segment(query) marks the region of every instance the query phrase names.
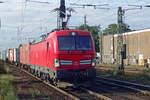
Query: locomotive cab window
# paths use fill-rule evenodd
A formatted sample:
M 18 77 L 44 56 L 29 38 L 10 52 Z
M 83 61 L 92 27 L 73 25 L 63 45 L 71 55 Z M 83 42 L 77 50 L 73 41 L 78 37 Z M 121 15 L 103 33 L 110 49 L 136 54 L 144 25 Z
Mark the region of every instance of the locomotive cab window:
M 58 36 L 58 42 L 59 50 L 92 50 L 92 46 L 91 37 L 89 36 Z
M 91 42 L 91 38 L 88 36 L 78 36 L 80 37 L 76 38 L 76 49 L 79 50 L 91 50 L 92 48 Z
M 75 50 L 75 42 L 74 44 L 75 40 L 74 42 L 74 37 L 70 36 L 58 36 L 58 37 L 59 50 Z

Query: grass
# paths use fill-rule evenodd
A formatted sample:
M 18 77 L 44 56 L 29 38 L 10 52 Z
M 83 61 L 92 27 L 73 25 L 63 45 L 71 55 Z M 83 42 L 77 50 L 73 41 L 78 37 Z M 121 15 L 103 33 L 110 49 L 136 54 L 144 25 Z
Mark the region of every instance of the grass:
M 24 83 L 27 85 L 32 85 L 32 82 L 30 81 Z
M 33 85 L 33 88 L 31 92 L 33 98 L 36 98 L 34 97 L 41 94 L 40 90 L 36 89 Z
M 133 82 L 141 84 L 145 84 L 150 85 L 150 69 L 145 70 L 142 74 L 127 73 L 126 72 L 122 74 L 121 73 L 120 71 L 116 70 L 103 70 L 97 69 L 97 75 L 102 75 L 100 76 L 108 77 L 121 80 Z
M 51 99 L 48 95 L 44 94 L 41 93 L 40 90 L 39 90 L 34 86 L 32 86 L 32 90 L 30 91 L 32 96 L 31 100 L 36 100 L 36 96 L 41 96 L 43 100 L 51 100 Z
M 0 100 L 18 100 L 16 92 L 15 92 L 13 87 L 12 84 L 13 76 L 9 73 L 11 73 L 11 69 L 2 61 L 0 61 L 0 73 L 1 71 L 0 76 Z
M 11 75 L 12 69 L 11 71 L 10 67 L 7 66 L 4 62 L 0 60 L 0 100 L 18 100 L 17 93 L 17 91 L 19 91 L 22 89 L 18 87 L 18 88 L 14 90 L 13 85 L 12 87 L 12 82 L 15 78 Z M 32 98 L 26 99 L 29 100 L 36 100 L 36 96 L 41 96 L 45 99 L 43 100 L 50 100 L 50 97 L 47 95 L 42 94 L 40 91 L 41 90 L 36 89 L 35 85 L 34 87 L 33 85 L 32 88 L 30 92 L 31 92 Z M 33 82 L 29 81 L 24 84 L 28 85 L 32 85 L 32 83 Z
M 7 74 L 7 73 L 11 73 L 12 70 L 6 65 L 4 61 L 0 60 L 0 73 Z
M 18 100 L 17 97 L 17 96 L 12 86 L 12 82 L 13 78 L 12 75 L 1 74 L 0 77 L 0 92 L 1 100 Z

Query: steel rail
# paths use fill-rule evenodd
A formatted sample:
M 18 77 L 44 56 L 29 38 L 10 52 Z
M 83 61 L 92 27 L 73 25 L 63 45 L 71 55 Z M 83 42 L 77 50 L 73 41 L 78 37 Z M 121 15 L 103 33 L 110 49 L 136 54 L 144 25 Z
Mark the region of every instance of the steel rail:
M 100 80 L 100 76 L 99 79 L 95 80 L 96 81 L 100 83 L 102 83 L 115 86 L 128 89 L 142 93 L 142 94 L 150 96 L 150 92 L 146 90 L 139 89 L 134 87 L 128 86 L 124 84 L 125 85 L 121 85 L 117 83 L 111 82 L 108 78 L 108 81 L 105 77 L 105 80 L 101 81 L 103 80 Z M 102 79 L 102 78 L 101 77 L 101 79 Z
M 81 87 L 81 89 L 87 92 L 92 95 L 97 97 L 103 100 L 113 100 L 110 98 L 105 96 L 98 93 L 92 91 L 83 87 Z
M 144 88 L 145 90 L 149 90 L 150 92 L 150 86 L 149 85 L 145 85 L 134 83 L 129 82 L 125 81 L 118 80 L 114 79 L 106 78 L 98 76 L 96 78 L 100 79 L 107 80 L 114 82 L 121 83 L 125 85 L 129 85 L 132 86 L 130 85 L 135 86 L 140 88 Z

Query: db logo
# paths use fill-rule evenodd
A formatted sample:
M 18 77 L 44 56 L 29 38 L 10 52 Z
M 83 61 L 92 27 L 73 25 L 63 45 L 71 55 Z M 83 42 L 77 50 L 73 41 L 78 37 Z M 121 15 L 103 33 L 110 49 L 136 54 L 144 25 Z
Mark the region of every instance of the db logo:
M 76 61 L 72 64 L 74 65 L 78 65 L 80 64 Z

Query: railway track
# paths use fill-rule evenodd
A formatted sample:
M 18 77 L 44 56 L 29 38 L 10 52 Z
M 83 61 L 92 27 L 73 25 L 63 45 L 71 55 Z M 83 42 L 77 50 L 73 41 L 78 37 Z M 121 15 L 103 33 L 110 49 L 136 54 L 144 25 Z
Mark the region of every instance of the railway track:
M 87 89 L 83 87 L 77 88 L 70 88 L 72 87 L 65 89 L 58 88 L 49 83 L 50 82 L 43 81 L 39 78 L 35 76 L 27 71 L 18 67 L 16 67 L 13 65 L 8 65 L 15 69 L 24 73 L 25 73 L 38 81 L 42 82 L 44 84 L 49 87 L 54 89 L 59 92 L 65 96 L 69 97 L 68 98 L 64 100 L 113 100 L 109 98 L 100 94 Z
M 49 89 L 53 91 L 51 92 L 53 92 L 57 91 L 58 93 L 56 94 L 61 96 L 55 98 L 56 97 L 52 97 L 55 99 L 58 98 L 58 100 L 60 99 L 59 97 L 61 97 L 61 99 L 62 100 L 67 100 L 65 99 L 74 100 L 81 100 L 79 98 L 62 90 L 63 89 L 60 89 L 44 81 L 43 81 L 39 78 L 33 75 L 27 71 L 18 67 L 16 67 L 13 65 L 8 65 L 10 66 L 14 69 L 12 70 L 15 70 L 15 74 L 19 73 L 23 74 L 26 79 L 28 78 L 29 79 L 30 77 L 30 80 L 27 81 L 30 81 L 31 79 L 32 82 L 35 81 L 39 83 L 35 84 L 40 86 L 41 85 L 44 87 L 39 87 L 39 89 L 41 89 L 45 87 L 45 91 L 50 92 L 48 91 Z
M 83 86 L 76 88 L 70 87 L 66 89 L 58 88 L 50 84 L 49 82 L 43 81 L 39 78 L 38 78 L 27 71 L 11 65 L 14 68 L 33 77 L 35 79 L 42 82 L 46 86 L 50 87 L 54 89 L 60 93 L 61 95 L 68 96 L 64 99 L 61 100 L 150 100 L 149 89 L 150 89 L 149 86 L 146 86 L 132 83 L 119 81 L 118 80 L 114 80 L 101 77 L 97 77 L 93 83 L 86 86 L 85 87 Z
M 124 100 L 150 100 L 150 95 L 149 97 L 150 92 L 146 90 L 142 90 L 147 88 L 150 86 L 144 86 L 146 87 L 142 88 L 142 85 L 134 84 L 135 83 L 130 83 L 131 84 L 133 85 L 131 86 L 130 87 L 129 83 L 130 82 L 126 82 L 126 84 L 120 81 L 119 83 L 119 81 L 105 78 L 98 77 L 94 80 L 96 81 L 92 84 L 97 88 L 88 88 L 92 90 L 92 91 L 96 91 L 94 92 L 99 93 L 115 100 L 121 100 L 119 99 Z
M 69 93 L 74 95 L 78 97 L 82 100 L 112 100 L 112 99 L 101 94 L 97 93 L 85 88 L 86 87 L 78 87 L 80 88 L 76 88 L 73 90 L 64 90 L 68 92 L 69 92 Z
M 119 84 L 130 87 L 143 90 L 148 91 L 150 91 L 150 86 L 146 85 L 143 85 L 129 82 L 125 81 L 116 80 L 114 79 L 106 78 L 98 76 L 97 75 L 97 79 L 103 80 L 111 82 L 118 84 Z

